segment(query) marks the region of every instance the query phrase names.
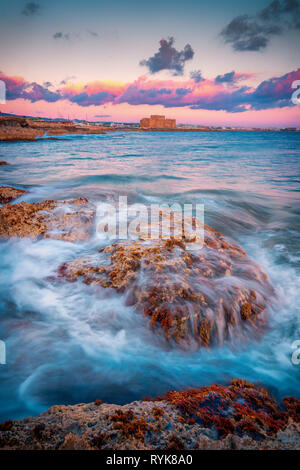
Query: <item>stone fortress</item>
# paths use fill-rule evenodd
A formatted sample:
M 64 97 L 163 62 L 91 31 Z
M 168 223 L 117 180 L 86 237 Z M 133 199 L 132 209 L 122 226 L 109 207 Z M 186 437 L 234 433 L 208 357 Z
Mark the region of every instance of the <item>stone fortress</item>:
M 176 119 L 166 119 L 165 116 L 161 115 L 151 115 L 150 118 L 144 118 L 140 120 L 140 126 L 141 128 L 160 129 L 175 129 L 176 127 Z

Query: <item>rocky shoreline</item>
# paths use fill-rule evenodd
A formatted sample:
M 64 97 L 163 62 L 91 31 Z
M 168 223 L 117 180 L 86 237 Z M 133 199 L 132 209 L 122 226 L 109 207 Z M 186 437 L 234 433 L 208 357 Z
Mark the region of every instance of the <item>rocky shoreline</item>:
M 183 129 L 179 128 L 171 129 L 149 129 L 131 126 L 116 127 L 112 126 L 105 126 L 89 124 L 80 125 L 67 121 L 56 121 L 58 122 L 49 121 L 37 118 L 36 119 L 16 116 L 2 117 L 0 115 L 0 141 L 7 142 L 29 141 L 54 140 L 59 137 L 74 134 L 105 134 L 109 132 L 120 131 L 137 131 L 148 132 L 154 130 L 160 132 L 172 131 L 175 132 L 186 132 L 187 130 L 190 132 L 215 132 L 218 130 L 208 129 L 210 130 L 196 129 Z
M 161 397 L 134 402 L 123 406 L 104 403 L 99 399 L 93 403 L 64 406 L 60 405 L 53 406 L 47 411 L 36 417 L 25 418 L 19 421 L 6 421 L 0 425 L 0 448 L 6 450 L 24 449 L 29 450 L 155 450 L 209 450 L 242 449 L 275 450 L 300 449 L 300 400 L 290 397 L 284 398 L 279 405 L 264 387 L 236 379 L 226 386 L 215 385 L 179 392 L 172 391 Z
M 93 125 L 83 126 L 72 124 L 68 121 L 64 122 L 58 122 L 46 121 L 38 119 L 34 119 L 18 117 L 0 117 L 0 141 L 12 142 L 19 141 L 36 141 L 48 139 L 48 140 L 52 140 L 56 137 L 71 134 L 105 134 L 109 128 L 105 128 Z
M 52 282 L 82 282 L 88 285 L 90 289 L 108 289 L 108 295 L 115 291 L 124 298 L 126 305 L 134 308 L 137 314 L 142 315 L 151 330 L 160 337 L 166 347 L 180 346 L 185 349 L 222 345 L 224 341 L 235 344 L 246 339 L 252 335 L 259 336 L 263 331 L 268 321 L 268 308 L 274 293 L 267 276 L 247 255 L 242 249 L 208 226 L 204 227 L 204 245 L 199 251 L 197 236 L 184 231 L 181 219 L 170 221 L 172 230 L 177 225 L 178 231 L 168 239 L 149 240 L 147 233 L 139 233 L 138 240 L 119 241 L 100 249 L 93 249 L 87 256 L 68 261 L 59 267 L 57 275 L 53 277 Z M 0 202 L 5 203 L 0 209 L 0 238 L 27 237 L 32 239 L 47 238 L 72 242 L 88 241 L 94 228 L 95 208 L 85 197 L 67 201 L 58 201 L 48 200 L 37 203 L 22 202 L 9 205 L 9 201 L 23 195 L 24 191 L 6 187 L 0 187 Z M 194 223 L 200 225 L 194 218 Z
M 149 240 L 146 233 L 139 232 L 138 240 L 115 243 L 99 250 L 95 249 L 88 256 L 69 260 L 58 268 L 56 276 L 49 277 L 49 282 L 83 282 L 90 289 L 106 289 L 123 297 L 126 305 L 131 305 L 161 342 L 163 348 L 196 349 L 202 347 L 212 347 L 225 341 L 238 345 L 239 341 L 263 334 L 268 321 L 268 308 L 274 292 L 266 274 L 247 255 L 241 248 L 210 227 L 204 226 L 204 246 L 197 252 L 197 237 L 185 231 L 180 221 L 182 233 L 167 240 Z M 95 403 L 64 406 L 56 405 L 39 416 L 0 424 L 0 448 L 5 449 L 242 449 L 300 449 L 300 400 L 289 396 L 278 403 L 265 388 L 236 378 L 229 385 L 215 385 L 183 391 L 172 391 L 161 397 L 134 402 L 126 405 L 106 404 L 97 399 Z M 34 240 L 49 238 L 71 242 L 89 241 L 95 221 L 95 206 L 85 198 L 63 201 L 46 200 L 37 203 L 17 202 L 18 198 L 27 195 L 26 191 L 9 187 L 0 187 L 0 238 L 28 237 Z M 187 243 L 196 245 L 191 252 L 186 249 Z M 173 230 L 177 222 L 173 219 Z
M 56 140 L 64 136 L 78 134 L 104 134 L 117 131 L 132 132 L 210 132 L 244 132 L 250 129 L 235 128 L 229 129 L 201 128 L 187 128 L 183 127 L 169 128 L 145 128 L 133 125 L 120 127 L 116 126 L 98 125 L 88 123 L 81 125 L 67 121 L 50 121 L 39 118 L 30 118 L 18 116 L 0 116 L 0 142 L 27 142 L 37 142 L 43 140 Z M 252 132 L 271 132 L 267 129 L 252 129 Z

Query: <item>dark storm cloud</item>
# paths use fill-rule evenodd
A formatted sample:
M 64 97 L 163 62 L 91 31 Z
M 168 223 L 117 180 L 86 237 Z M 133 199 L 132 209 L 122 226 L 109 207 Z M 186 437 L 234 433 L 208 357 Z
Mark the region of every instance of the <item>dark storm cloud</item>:
M 26 16 L 30 16 L 35 14 L 40 10 L 40 6 L 38 3 L 34 2 L 27 2 L 22 12 L 22 14 Z
M 225 43 L 231 44 L 234 50 L 239 51 L 259 51 L 264 49 L 268 44 L 272 36 L 279 35 L 289 29 L 300 28 L 300 3 L 296 0 L 273 0 L 269 5 L 259 12 L 254 17 L 246 14 L 235 17 L 220 33 Z
M 196 71 L 191 71 L 190 74 L 190 78 L 194 80 L 197 84 L 198 83 L 204 80 L 204 77 L 203 79 L 202 74 L 200 70 L 194 70 Z
M 184 49 L 180 51 L 174 47 L 174 39 L 172 36 L 167 39 L 160 39 L 160 45 L 159 49 L 151 58 L 140 61 L 140 65 L 148 67 L 150 73 L 153 74 L 162 70 L 167 70 L 172 71 L 173 75 L 182 75 L 184 71 L 185 62 L 192 59 L 194 55 L 194 52 L 190 44 L 185 45 Z

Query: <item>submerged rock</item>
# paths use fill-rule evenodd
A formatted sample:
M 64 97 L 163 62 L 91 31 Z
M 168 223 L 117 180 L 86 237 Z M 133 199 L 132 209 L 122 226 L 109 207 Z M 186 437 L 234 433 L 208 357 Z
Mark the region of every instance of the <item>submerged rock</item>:
M 50 200 L 37 203 L 30 203 L 24 202 L 13 204 L 6 204 L 0 208 L 0 236 L 5 237 L 29 237 L 35 240 L 37 237 L 50 238 L 69 241 L 84 241 L 89 237 L 89 233 L 94 217 L 94 209 L 87 199 L 81 198 L 71 201 L 56 201 Z
M 258 265 L 251 260 L 241 248 L 225 239 L 222 234 L 216 232 L 211 228 L 205 225 L 205 236 L 203 248 L 199 249 L 196 239 L 185 235 L 182 239 L 171 238 L 167 240 L 148 240 L 142 235 L 138 241 L 117 242 L 93 254 L 67 262 L 59 268 L 58 278 L 73 282 L 81 280 L 86 284 L 112 289 L 123 295 L 127 305 L 131 305 L 148 319 L 150 328 L 156 332 L 162 332 L 168 343 L 176 343 L 184 347 L 192 348 L 222 344 L 224 340 L 234 343 L 248 336 L 250 331 L 260 333 L 267 320 L 267 306 L 274 291 L 267 278 Z
M 172 391 L 161 397 L 144 401 L 137 401 L 123 406 L 102 403 L 99 399 L 93 403 L 64 406 L 54 406 L 37 417 L 32 417 L 17 421 L 6 421 L 0 425 L 0 448 L 5 449 L 70 449 L 94 450 L 101 449 L 113 450 L 136 449 L 159 449 L 163 450 L 202 449 L 300 449 L 300 400 L 290 397 L 284 398 L 279 405 L 265 388 L 235 378 L 228 386 L 214 385 L 178 392 Z
M 22 190 L 10 187 L 2 186 L 0 186 L 0 204 L 6 204 L 18 198 L 27 193 L 27 191 Z

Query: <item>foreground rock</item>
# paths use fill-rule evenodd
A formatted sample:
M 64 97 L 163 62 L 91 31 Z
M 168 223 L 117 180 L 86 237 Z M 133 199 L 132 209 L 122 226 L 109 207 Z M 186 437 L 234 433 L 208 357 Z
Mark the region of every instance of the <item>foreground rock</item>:
M 224 236 L 205 225 L 205 237 L 203 249 L 197 249 L 197 240 L 194 239 L 195 249 L 188 250 L 186 234 L 182 239 L 154 240 L 150 241 L 142 237 L 137 241 L 118 242 L 90 255 L 64 263 L 59 269 L 58 280 L 66 280 L 72 282 L 79 280 L 97 289 L 101 288 L 114 290 L 123 296 L 127 305 L 131 305 L 148 319 L 150 328 L 157 333 L 162 333 L 168 344 L 175 343 L 185 347 L 192 348 L 221 344 L 225 341 L 235 343 L 248 337 L 250 332 L 259 335 L 267 321 L 267 307 L 273 294 L 273 290 L 266 276 L 256 264 L 238 246 L 228 242 Z M 188 238 L 189 247 L 193 246 L 193 238 Z
M 44 413 L 35 418 L 28 418 L 18 421 L 6 421 L 0 425 L 0 448 L 5 449 L 69 449 L 86 450 L 109 449 L 117 450 L 132 449 L 160 449 L 164 450 L 201 449 L 300 449 L 300 400 L 293 398 L 284 398 L 280 406 L 266 389 L 236 378 L 229 386 L 214 385 L 182 392 L 170 392 L 163 396 L 153 400 L 139 401 L 123 406 L 104 404 L 98 399 L 95 403 L 66 406 L 54 406 Z
M 10 187 L 2 186 L 0 186 L 0 204 L 5 204 L 10 202 L 18 198 L 27 193 L 26 191 Z
M 68 241 L 83 241 L 89 239 L 90 231 L 94 217 L 94 209 L 87 199 L 79 198 L 72 201 L 56 201 L 50 200 L 37 203 L 30 203 L 24 202 L 13 204 L 6 204 L 0 208 L 0 237 L 29 237 L 33 239 L 40 238 L 50 238 Z

